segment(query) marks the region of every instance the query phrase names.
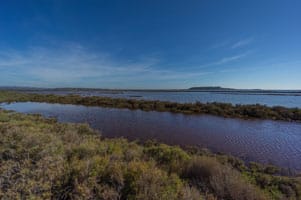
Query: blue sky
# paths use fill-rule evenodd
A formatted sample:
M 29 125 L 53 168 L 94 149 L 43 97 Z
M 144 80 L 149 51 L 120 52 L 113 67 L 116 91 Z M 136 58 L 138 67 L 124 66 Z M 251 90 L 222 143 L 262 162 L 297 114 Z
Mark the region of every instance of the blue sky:
M 47 1 L 43 0 L 29 1 L 17 1 L 11 0 L 0 3 L 0 85 L 5 86 L 66 87 L 130 88 L 186 88 L 194 86 L 219 86 L 239 88 L 288 89 L 301 89 L 301 0 L 251 0 L 247 1 L 237 0 L 188 0 L 184 1 L 150 0 L 137 0 L 103 1 L 99 0 L 65 1 L 61 0 Z

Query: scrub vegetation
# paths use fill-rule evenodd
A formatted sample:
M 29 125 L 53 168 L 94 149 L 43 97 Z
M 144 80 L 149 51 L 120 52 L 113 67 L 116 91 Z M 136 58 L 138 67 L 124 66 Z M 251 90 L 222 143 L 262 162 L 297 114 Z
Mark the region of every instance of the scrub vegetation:
M 58 123 L 56 119 L 44 118 L 39 115 L 29 115 L 0 110 L 0 199 L 94 199 L 115 200 L 119 199 L 164 200 L 181 199 L 185 200 L 202 199 L 212 200 L 216 199 L 239 200 L 282 199 L 301 199 L 301 180 L 297 177 L 290 177 L 282 175 L 281 170 L 273 166 L 266 166 L 255 163 L 246 164 L 240 160 L 230 156 L 213 154 L 207 151 L 195 148 L 188 148 L 184 150 L 176 146 L 170 146 L 151 141 L 143 143 L 131 142 L 124 139 L 110 139 L 102 138 L 99 133 L 93 130 L 84 124 L 76 124 Z
M 77 95 L 50 95 L 27 93 L 4 91 L 0 91 L 0 102 L 25 102 L 29 101 L 34 102 L 43 102 L 52 103 L 69 104 L 91 106 L 97 106 L 118 108 L 137 109 L 148 111 L 171 112 L 189 114 L 207 114 L 226 117 L 249 119 L 265 119 L 289 121 L 301 121 L 301 109 L 297 108 L 287 108 L 279 106 L 271 107 L 257 104 L 255 105 L 235 105 L 224 103 L 203 103 L 199 102 L 193 103 L 179 103 L 160 101 L 152 101 L 129 99 L 119 99 L 115 98 L 91 96 L 92 97 L 84 97 Z

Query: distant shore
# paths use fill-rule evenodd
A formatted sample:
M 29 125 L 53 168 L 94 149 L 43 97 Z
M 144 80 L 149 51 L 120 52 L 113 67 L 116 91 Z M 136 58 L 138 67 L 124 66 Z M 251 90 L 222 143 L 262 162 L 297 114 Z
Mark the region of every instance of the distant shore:
M 167 92 L 209 92 L 207 91 L 216 92 L 249 92 L 268 93 L 272 92 L 289 93 L 301 93 L 301 89 L 248 89 L 226 88 L 217 86 L 209 87 L 194 87 L 183 89 L 175 89 L 177 88 L 171 89 L 132 89 L 130 88 L 126 89 L 114 88 L 116 89 L 104 88 L 87 88 L 81 87 L 83 88 L 71 87 L 49 88 L 30 87 L 6 86 L 0 86 L 0 91 L 2 90 L 19 91 L 134 91 L 155 92 L 160 92 L 158 91 Z

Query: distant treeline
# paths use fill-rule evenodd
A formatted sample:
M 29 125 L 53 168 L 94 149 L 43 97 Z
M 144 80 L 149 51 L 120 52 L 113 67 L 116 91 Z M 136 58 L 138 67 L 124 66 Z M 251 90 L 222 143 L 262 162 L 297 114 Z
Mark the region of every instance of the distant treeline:
M 279 106 L 271 107 L 259 104 L 251 105 L 234 105 L 227 103 L 203 103 L 199 102 L 193 103 L 179 103 L 163 101 L 137 100 L 94 96 L 88 97 L 83 97 L 79 95 L 64 95 L 66 96 L 49 94 L 34 94 L 6 91 L 0 91 L 0 102 L 41 102 L 52 103 L 69 104 L 91 106 L 99 106 L 104 107 L 136 109 L 147 111 L 171 112 L 189 114 L 207 114 L 226 117 L 249 119 L 265 119 L 291 121 L 301 121 L 301 109 L 297 108 L 288 108 Z

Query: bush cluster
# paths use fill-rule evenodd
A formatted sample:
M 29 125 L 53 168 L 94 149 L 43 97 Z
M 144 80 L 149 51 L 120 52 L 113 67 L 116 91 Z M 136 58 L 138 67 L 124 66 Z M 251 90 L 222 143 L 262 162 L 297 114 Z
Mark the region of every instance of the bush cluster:
M 59 123 L 54 119 L 47 119 L 37 115 L 28 115 L 0 110 L 0 199 L 102 199 L 106 200 L 129 199 L 164 200 L 181 199 L 185 200 L 212 199 L 297 199 L 301 197 L 300 190 L 301 184 L 298 178 L 281 176 L 271 167 L 253 166 L 247 167 L 240 161 L 232 157 L 186 150 L 176 146 L 170 146 L 154 142 L 148 142 L 143 145 L 123 139 L 111 139 L 101 138 L 100 134 L 96 132 L 84 124 L 67 124 Z

